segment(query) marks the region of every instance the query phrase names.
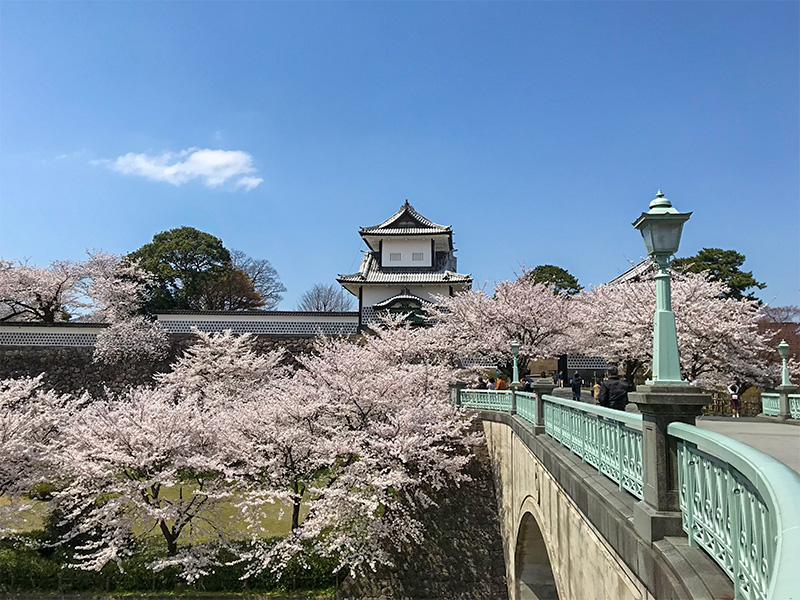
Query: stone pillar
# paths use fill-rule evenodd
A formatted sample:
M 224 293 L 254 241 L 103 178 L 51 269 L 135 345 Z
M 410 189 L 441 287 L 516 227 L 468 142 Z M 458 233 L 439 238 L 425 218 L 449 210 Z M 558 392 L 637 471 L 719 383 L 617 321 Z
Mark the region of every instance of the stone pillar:
M 643 435 L 643 475 L 644 481 L 643 500 L 634 505 L 634 526 L 638 534 L 647 541 L 654 542 L 666 536 L 683 536 L 679 503 L 677 448 L 677 442 L 668 436 L 667 427 L 672 422 L 681 422 L 693 425 L 703 406 L 711 402 L 711 396 L 687 385 L 645 385 L 638 387 L 636 392 L 629 393 L 629 400 L 636 403 L 642 415 Z
M 550 378 L 543 377 L 534 381 L 533 386 L 536 397 L 536 422 L 534 426 L 534 434 L 538 435 L 543 434 L 545 430 L 544 415 L 544 403 L 543 396 L 551 394 L 555 386 Z
M 782 385 L 777 387 L 776 390 L 779 395 L 779 411 L 777 419 L 781 421 L 785 421 L 791 417 L 789 402 L 789 394 L 796 394 L 799 388 L 797 386 L 791 385 Z
M 467 388 L 467 384 L 461 381 L 457 381 L 450 384 L 450 393 L 451 403 L 455 406 L 461 407 L 459 392 L 459 390 Z

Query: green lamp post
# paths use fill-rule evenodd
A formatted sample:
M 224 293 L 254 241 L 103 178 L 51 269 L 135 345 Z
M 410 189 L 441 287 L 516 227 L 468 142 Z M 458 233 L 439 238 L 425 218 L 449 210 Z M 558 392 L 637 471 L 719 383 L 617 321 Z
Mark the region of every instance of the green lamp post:
M 693 425 L 703 406 L 709 402 L 710 397 L 681 380 L 680 366 L 675 319 L 671 306 L 670 274 L 667 270 L 670 258 L 678 249 L 683 226 L 692 213 L 679 213 L 659 189 L 647 213 L 643 213 L 632 225 L 641 232 L 648 253 L 657 263 L 659 271 L 656 275 L 656 309 L 654 318 L 652 379 L 629 394 L 630 400 L 636 404 L 642 416 L 643 500 L 634 506 L 634 526 L 641 537 L 652 542 L 664 537 L 682 535 L 682 518 L 680 512 L 677 449 L 676 440 L 668 435 L 669 423 L 681 422 Z
M 511 349 L 513 360 L 513 380 L 511 383 L 511 388 L 515 390 L 519 388 L 520 384 L 518 373 L 518 357 L 520 345 L 518 341 L 514 340 L 511 343 Z
M 679 246 L 683 225 L 690 217 L 692 213 L 679 213 L 659 189 L 647 213 L 643 213 L 632 225 L 641 232 L 647 252 L 657 263 L 660 272 L 655 276 L 656 284 L 656 309 L 654 320 L 652 378 L 647 384 L 668 385 L 688 385 L 681 378 L 675 319 L 671 306 L 671 277 L 667 270 L 670 257 L 676 253 Z
M 790 347 L 788 343 L 784 340 L 782 340 L 777 349 L 782 359 L 782 386 L 790 386 L 791 383 L 789 375 L 789 371 L 787 361 L 789 355 Z

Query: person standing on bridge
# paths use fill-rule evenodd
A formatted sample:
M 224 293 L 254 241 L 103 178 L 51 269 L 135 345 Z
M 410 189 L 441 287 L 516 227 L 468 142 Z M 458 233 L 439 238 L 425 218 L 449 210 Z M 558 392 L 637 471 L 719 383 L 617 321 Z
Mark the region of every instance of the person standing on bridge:
M 607 373 L 608 377 L 601 385 L 599 395 L 599 404 L 605 407 L 624 411 L 628 401 L 628 385 L 626 381 L 620 380 L 617 367 L 612 365 L 608 367 Z
M 730 395 L 730 401 L 732 413 L 733 418 L 739 418 L 740 405 L 739 388 L 738 384 L 732 382 L 727 388 Z
M 581 401 L 581 390 L 583 382 L 578 372 L 574 372 L 573 378 L 571 382 L 572 396 L 573 401 Z

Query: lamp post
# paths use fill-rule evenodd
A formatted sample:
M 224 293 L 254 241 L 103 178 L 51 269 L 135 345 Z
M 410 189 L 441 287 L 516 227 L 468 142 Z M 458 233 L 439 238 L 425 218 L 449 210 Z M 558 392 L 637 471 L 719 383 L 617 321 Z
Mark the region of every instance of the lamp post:
M 518 373 L 518 357 L 520 345 L 518 341 L 514 340 L 511 343 L 511 349 L 513 360 L 513 380 L 511 383 L 511 389 L 517 389 L 520 385 Z
M 779 407 L 778 420 L 783 421 L 791 417 L 789 401 L 789 394 L 795 394 L 798 390 L 797 386 L 792 385 L 789 376 L 789 371 L 787 361 L 790 350 L 789 344 L 783 339 L 777 349 L 782 359 L 782 371 L 781 384 L 777 389 L 779 396 Z
M 791 386 L 787 361 L 790 349 L 789 344 L 784 340 L 782 340 L 777 349 L 782 359 L 782 379 L 781 386 Z
M 671 278 L 667 268 L 671 256 L 677 252 L 684 223 L 690 218 L 691 213 L 679 213 L 660 190 L 649 206 L 650 210 L 639 217 L 633 225 L 642 235 L 648 255 L 654 259 L 660 271 L 656 275 L 656 310 L 654 316 L 652 378 L 628 395 L 642 413 L 643 500 L 634 506 L 634 526 L 640 536 L 651 542 L 670 536 L 683 535 L 679 506 L 677 444 L 667 433 L 668 424 L 677 421 L 694 425 L 696 417 L 711 398 L 681 380 L 680 365 L 675 318 L 671 305 Z
M 659 189 L 655 199 L 650 204 L 650 211 L 641 215 L 632 225 L 641 232 L 647 252 L 657 263 L 660 272 L 655 276 L 656 284 L 656 310 L 654 318 L 652 377 L 648 384 L 688 385 L 681 378 L 675 318 L 671 305 L 671 278 L 667 268 L 670 257 L 676 253 L 679 246 L 683 225 L 690 217 L 692 213 L 679 213 Z

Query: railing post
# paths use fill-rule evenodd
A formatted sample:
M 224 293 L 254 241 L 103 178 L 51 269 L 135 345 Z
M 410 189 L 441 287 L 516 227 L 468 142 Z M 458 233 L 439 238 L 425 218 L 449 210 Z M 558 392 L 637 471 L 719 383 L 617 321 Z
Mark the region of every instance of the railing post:
M 629 400 L 637 404 L 642 416 L 643 499 L 634 505 L 634 526 L 638 534 L 647 541 L 653 542 L 668 536 L 683 536 L 679 499 L 677 442 L 668 435 L 667 428 L 669 424 L 676 421 L 693 425 L 703 406 L 711 402 L 711 396 L 697 391 L 695 387 L 678 385 L 644 385 L 638 387 L 636 392 L 629 393 Z
M 534 425 L 534 434 L 536 435 L 543 434 L 545 430 L 544 411 L 544 401 L 543 397 L 546 395 L 550 395 L 555 387 L 550 378 L 543 377 L 534 381 L 533 386 L 536 397 L 536 422 Z
M 450 390 L 451 402 L 454 406 L 461 407 L 461 395 L 460 393 L 462 389 L 466 389 L 467 385 L 465 382 L 457 381 L 450 384 Z
M 777 387 L 776 390 L 779 395 L 779 403 L 777 419 L 781 421 L 785 421 L 791 417 L 789 399 L 789 394 L 796 394 L 799 388 L 797 386 L 789 384 L 791 385 L 782 385 Z
M 511 400 L 509 413 L 514 416 L 517 412 L 517 405 L 516 390 L 513 386 L 510 391 L 511 391 Z

